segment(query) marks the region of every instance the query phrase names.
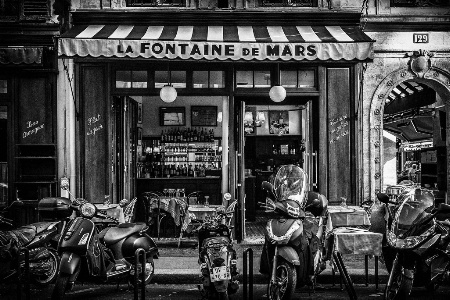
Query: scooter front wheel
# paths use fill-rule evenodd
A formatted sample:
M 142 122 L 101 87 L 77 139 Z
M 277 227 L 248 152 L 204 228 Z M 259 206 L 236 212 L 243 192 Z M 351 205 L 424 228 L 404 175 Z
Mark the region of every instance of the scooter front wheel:
M 292 299 L 293 294 L 295 290 L 297 279 L 297 271 L 295 267 L 283 259 L 279 259 L 279 263 L 276 268 L 275 282 L 269 281 L 268 289 L 267 293 L 269 300 L 287 300 Z
M 398 258 L 398 254 L 393 263 L 392 269 L 390 275 L 388 283 L 385 290 L 385 300 L 404 300 L 408 299 L 410 293 L 412 288 L 413 280 L 413 271 L 406 269 L 399 263 Z
M 60 300 L 64 299 L 68 286 L 69 279 L 70 275 L 69 274 L 61 273 L 57 279 L 55 285 L 52 295 L 51 299 L 54 300 Z
M 46 286 L 54 282 L 58 274 L 60 259 L 57 253 L 53 250 L 49 250 L 49 257 L 38 262 L 40 266 L 36 267 L 37 271 L 32 271 L 33 278 L 33 282 L 40 286 Z

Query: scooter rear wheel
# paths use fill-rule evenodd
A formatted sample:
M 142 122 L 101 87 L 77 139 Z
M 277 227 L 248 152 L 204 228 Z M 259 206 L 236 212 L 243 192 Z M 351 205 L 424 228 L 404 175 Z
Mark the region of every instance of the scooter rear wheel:
M 55 285 L 52 295 L 51 299 L 54 300 L 60 300 L 64 299 L 68 286 L 69 279 L 70 275 L 68 274 L 61 273 L 57 279 Z
M 292 299 L 293 293 L 294 293 L 297 281 L 297 271 L 295 267 L 284 260 L 279 258 L 279 263 L 276 269 L 276 282 L 269 281 L 267 293 L 269 300 L 287 300 Z
M 54 282 L 58 274 L 60 259 L 56 251 L 52 250 L 48 250 L 49 252 L 49 257 L 46 259 L 39 262 L 39 263 L 43 265 L 45 264 L 48 266 L 49 270 L 43 274 L 31 274 L 33 275 L 33 279 L 32 279 L 34 283 L 40 286 L 46 286 Z

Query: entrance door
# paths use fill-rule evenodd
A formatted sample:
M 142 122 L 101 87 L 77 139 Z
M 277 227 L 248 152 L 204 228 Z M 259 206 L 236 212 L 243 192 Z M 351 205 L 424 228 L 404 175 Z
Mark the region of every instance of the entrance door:
M 136 178 L 136 158 L 137 136 L 137 114 L 138 106 L 137 102 L 130 97 L 126 96 L 127 97 L 114 97 L 115 127 L 114 133 L 115 155 L 115 174 L 112 175 L 115 182 L 115 186 L 114 188 L 117 201 L 124 199 L 130 200 L 135 196 Z
M 314 137 L 313 130 L 314 126 L 312 122 L 315 118 L 313 116 L 312 99 L 305 104 L 301 114 L 302 130 L 301 137 L 302 135 L 302 143 L 301 147 L 304 147 L 303 156 L 302 154 L 303 164 L 303 168 L 308 176 L 309 182 L 309 189 L 317 191 L 318 187 L 318 155 L 316 147 L 314 147 Z

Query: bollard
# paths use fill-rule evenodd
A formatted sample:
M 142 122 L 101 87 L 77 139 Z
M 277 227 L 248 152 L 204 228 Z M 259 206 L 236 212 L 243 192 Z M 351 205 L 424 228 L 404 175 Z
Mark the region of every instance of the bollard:
M 249 300 L 253 300 L 253 252 L 252 248 L 247 248 L 243 253 L 243 294 L 244 300 L 249 299 Z M 247 293 L 247 272 L 248 274 L 248 292 L 250 293 Z
M 25 290 L 26 300 L 30 300 L 30 272 L 29 253 L 29 249 L 25 248 L 21 248 L 19 251 L 18 255 L 17 270 L 18 277 L 17 290 L 17 299 L 20 300 L 22 295 L 22 278 L 26 279 L 25 280 Z M 21 263 L 20 258 L 22 251 L 24 254 L 24 276 L 22 276 Z
M 145 287 L 146 289 L 145 282 L 145 277 L 146 253 L 144 249 L 140 248 L 135 251 L 135 275 L 134 273 L 135 279 L 134 277 L 135 282 L 134 289 L 134 300 L 138 300 L 139 296 L 139 291 L 138 293 L 139 286 L 138 281 L 139 283 L 139 274 L 138 270 L 139 260 L 140 255 L 142 252 L 141 272 L 142 276 L 141 280 L 142 282 L 141 295 L 141 299 L 145 299 Z

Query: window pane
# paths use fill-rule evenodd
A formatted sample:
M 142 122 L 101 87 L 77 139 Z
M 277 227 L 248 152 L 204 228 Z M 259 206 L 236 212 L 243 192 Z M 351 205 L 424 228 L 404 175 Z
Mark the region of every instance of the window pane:
M 186 72 L 184 71 L 171 71 L 171 82 L 174 88 L 186 88 Z
M 6 94 L 7 92 L 7 80 L 0 80 L 0 93 L 2 94 Z
M 193 87 L 196 88 L 208 88 L 208 71 L 194 71 L 193 74 Z
M 132 87 L 135 88 L 147 88 L 147 71 L 132 71 Z
M 155 88 L 161 88 L 166 85 L 168 84 L 168 72 L 166 71 L 155 71 Z
M 116 88 L 131 88 L 131 82 L 132 80 L 131 71 L 116 71 Z
M 210 88 L 224 88 L 225 86 L 225 81 L 224 83 L 225 78 L 224 73 L 223 71 L 210 71 Z
M 280 75 L 280 84 L 285 87 L 288 88 L 297 88 L 297 72 L 296 70 L 292 71 L 281 70 Z
M 254 77 L 254 81 L 255 81 L 254 87 L 257 88 L 271 87 L 270 72 L 271 71 L 255 71 Z
M 8 116 L 7 107 L 5 106 L 0 106 L 0 204 L 7 204 L 8 188 L 8 163 L 7 159 L 8 155 L 7 156 L 8 150 L 8 141 L 7 120 Z M 1 83 L 4 80 L 0 80 Z
M 253 88 L 253 72 L 251 71 L 237 71 L 236 74 L 236 86 L 239 88 Z
M 298 86 L 299 88 L 306 87 L 315 87 L 315 74 L 314 70 L 299 70 L 298 73 Z

